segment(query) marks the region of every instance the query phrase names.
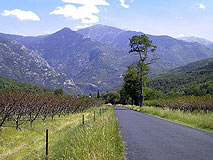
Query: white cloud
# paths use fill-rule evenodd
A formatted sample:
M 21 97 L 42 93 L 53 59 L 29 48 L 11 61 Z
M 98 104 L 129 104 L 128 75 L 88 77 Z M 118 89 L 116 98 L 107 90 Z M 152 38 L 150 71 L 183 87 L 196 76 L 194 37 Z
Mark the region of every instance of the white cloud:
M 178 17 L 177 15 L 176 19 L 181 20 L 183 20 L 183 17 Z
M 76 7 L 73 5 L 67 5 L 64 7 L 56 7 L 58 8 L 50 13 L 51 14 L 60 15 L 64 15 L 64 17 L 71 18 L 74 20 L 79 20 L 79 18 L 82 22 L 83 23 L 95 23 L 99 21 L 99 18 L 92 14 L 96 14 L 99 13 L 99 9 L 95 6 L 91 5 L 86 5 L 78 7 Z
M 201 4 L 198 4 L 200 9 L 204 9 L 205 11 L 206 7 L 205 5 L 200 3 Z
M 125 8 L 129 8 L 129 5 L 125 4 L 125 1 L 124 0 L 120 0 L 121 4 L 121 6 Z
M 107 6 L 110 4 L 105 0 L 62 0 L 63 2 L 68 3 L 73 3 L 67 5 L 63 7 L 57 7 L 57 9 L 49 13 L 52 15 L 63 15 L 64 17 L 71 18 L 74 20 L 80 20 L 83 22 L 81 23 L 88 24 L 95 23 L 99 22 L 99 19 L 97 15 L 94 14 L 98 14 L 100 11 L 97 6 L 100 5 Z M 77 4 L 82 6 L 77 7 L 73 5 L 72 4 Z
M 2 14 L 2 16 L 11 16 L 9 15 L 15 16 L 19 19 L 22 20 L 26 20 L 39 21 L 40 19 L 36 14 L 31 11 L 23 11 L 19 9 L 16 9 L 12 10 L 4 10 Z
M 62 0 L 63 2 L 68 3 L 76 4 L 85 5 L 105 5 L 105 6 L 110 4 L 105 0 Z
M 132 3 L 136 0 L 126 0 L 130 3 Z

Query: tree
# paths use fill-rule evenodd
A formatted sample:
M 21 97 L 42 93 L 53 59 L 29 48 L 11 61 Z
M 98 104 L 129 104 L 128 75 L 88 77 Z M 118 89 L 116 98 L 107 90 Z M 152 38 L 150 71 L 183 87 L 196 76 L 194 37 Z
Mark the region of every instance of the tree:
M 98 98 L 100 98 L 100 93 L 98 88 L 97 97 Z
M 127 102 L 130 103 L 138 105 L 139 103 L 139 96 L 138 96 L 140 93 L 140 76 L 137 72 L 136 67 L 135 69 L 135 64 L 132 64 L 127 67 L 129 69 L 126 72 L 123 76 L 124 81 L 123 86 L 123 94 L 125 97 Z M 128 102 L 129 99 L 133 100 L 131 101 L 133 102 Z
M 129 65 L 127 70 L 123 76 L 123 79 L 124 81 L 122 89 L 120 91 L 121 96 L 121 100 L 122 104 L 127 104 L 125 103 L 139 105 L 140 95 L 140 74 L 137 65 L 137 63 L 132 63 L 134 64 Z M 147 76 L 143 76 L 143 87 L 145 87 L 145 83 L 147 82 Z M 144 69 L 147 71 L 150 69 L 148 67 Z
M 55 90 L 54 93 L 54 94 L 58 96 L 59 95 L 64 95 L 64 90 L 61 88 L 59 88 Z
M 140 75 L 140 105 L 142 108 L 143 104 L 143 97 L 144 99 L 143 92 L 143 77 L 145 74 L 145 72 L 149 64 L 151 64 L 155 59 L 153 56 L 152 59 L 149 55 L 149 53 L 154 53 L 157 47 L 158 46 L 153 45 L 151 40 L 145 35 L 136 35 L 131 38 L 130 39 L 130 46 L 131 48 L 129 52 L 138 54 L 140 58 L 138 62 L 137 61 L 137 65 Z
M 105 103 L 118 104 L 120 101 L 120 96 L 119 92 L 115 91 L 107 93 L 104 93 L 101 95 L 102 99 L 106 100 L 105 101 Z

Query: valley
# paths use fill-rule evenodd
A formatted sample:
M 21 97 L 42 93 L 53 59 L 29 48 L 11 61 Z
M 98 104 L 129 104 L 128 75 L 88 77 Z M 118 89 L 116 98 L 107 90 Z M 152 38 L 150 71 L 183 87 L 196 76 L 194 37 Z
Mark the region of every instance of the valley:
M 137 61 L 138 57 L 129 53 L 129 36 L 142 34 L 142 32 L 128 31 L 109 26 L 99 25 L 94 25 L 94 26 L 78 30 L 77 32 L 67 28 L 65 28 L 55 33 L 47 35 L 33 37 L 27 36 L 21 36 L 1 33 L 1 62 L 2 60 L 0 71 L 0 76 L 11 79 L 34 84 L 40 86 L 52 89 L 63 88 L 66 93 L 79 94 L 88 94 L 91 92 L 97 92 L 98 89 L 102 92 L 118 90 L 122 85 L 123 80 L 122 76 L 126 70 L 126 66 L 130 65 L 132 62 Z M 158 72 L 173 68 L 213 56 L 213 50 L 199 43 L 187 42 L 167 36 L 158 36 L 148 35 L 158 47 L 156 53 L 157 60 L 151 65 L 152 74 Z M 8 53 L 10 53 L 10 58 Z

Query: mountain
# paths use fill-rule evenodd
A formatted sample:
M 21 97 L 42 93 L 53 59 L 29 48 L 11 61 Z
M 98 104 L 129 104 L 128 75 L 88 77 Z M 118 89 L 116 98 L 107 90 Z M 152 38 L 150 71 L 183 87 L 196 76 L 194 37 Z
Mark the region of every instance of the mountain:
M 126 70 L 126 66 L 139 59 L 138 55 L 128 53 L 129 47 L 129 38 L 137 34 L 141 34 L 143 32 L 127 31 L 113 27 L 101 25 L 96 25 L 77 31 L 73 31 L 67 27 L 57 32 L 52 34 L 34 37 L 27 37 L 16 35 L 0 34 L 0 36 L 14 39 L 25 46 L 28 53 L 27 55 L 32 52 L 33 54 L 34 60 L 41 59 L 48 66 L 50 70 L 54 71 L 53 75 L 57 73 L 63 73 L 63 75 L 56 78 L 63 78 L 58 83 L 62 85 L 66 79 L 70 79 L 70 84 L 73 84 L 74 88 L 80 88 L 83 93 L 96 92 L 99 88 L 101 92 L 106 91 L 117 90 L 122 84 L 123 80 L 122 75 Z M 156 36 L 148 35 L 154 44 L 158 46 L 157 54 L 161 59 L 153 63 L 151 67 L 153 72 L 156 72 L 177 67 L 183 65 L 202 59 L 213 57 L 213 51 L 205 46 L 197 43 L 192 43 L 178 40 L 168 36 Z M 52 78 L 45 79 L 45 76 L 42 80 L 33 78 L 34 84 L 49 85 L 50 79 Z M 1 72 L 11 76 L 5 76 L 14 79 L 9 70 L 6 72 Z M 20 60 L 20 66 L 24 65 Z M 30 66 L 25 66 L 27 70 Z M 41 76 L 45 73 L 41 71 Z M 13 67 L 11 70 L 15 70 Z M 19 79 L 21 79 L 20 75 Z
M 205 46 L 200 44 L 187 42 L 180 40 L 167 36 L 156 36 L 150 35 L 146 35 L 154 42 L 152 43 L 158 46 L 158 47 L 156 52 L 160 58 L 160 59 L 153 64 L 152 65 L 152 71 L 157 72 L 173 68 L 193 62 L 202 59 L 213 57 L 213 51 Z M 143 34 L 142 32 L 128 31 L 122 30 L 114 27 L 101 25 L 95 25 L 90 27 L 78 30 L 78 32 L 86 37 L 105 44 L 111 45 L 120 49 L 127 51 L 130 49 L 129 44 L 129 38 L 130 38 L 134 35 L 139 35 Z
M 74 84 L 73 80 L 63 73 L 60 73 L 51 68 L 51 66 L 39 55 L 35 52 L 32 51 L 28 49 L 23 45 L 19 43 L 15 40 L 9 39 L 4 37 L 0 37 L 0 76 L 23 82 L 32 83 L 39 86 L 47 87 L 53 89 L 60 88 L 64 88 L 66 92 L 68 92 L 79 93 L 80 91 L 78 87 Z
M 213 50 L 213 42 L 205 39 L 203 38 L 196 37 L 190 36 L 192 37 L 182 37 L 178 39 L 183 40 L 187 42 L 196 42 L 203 45 L 207 46 L 208 48 L 212 48 Z
M 149 87 L 156 90 L 161 91 L 167 94 L 171 93 L 172 91 L 181 95 L 198 95 L 213 94 L 213 58 L 208 58 L 210 59 L 207 59 L 191 63 L 187 65 L 179 67 L 157 75 L 156 78 L 148 82 L 147 85 Z
M 36 42 L 36 41 L 41 39 L 47 36 L 48 35 L 36 36 L 26 36 L 16 35 L 8 34 L 0 33 L 0 37 L 2 37 L 16 40 L 18 42 L 25 45 L 26 46 L 27 46 L 31 44 Z
M 74 82 L 82 89 L 85 94 L 91 91 L 96 92 L 98 88 L 104 91 L 111 90 L 115 89 L 121 85 L 122 79 L 122 75 L 125 71 L 127 66 L 132 62 L 135 57 L 128 54 L 128 53 L 109 45 L 100 43 L 94 41 L 89 38 L 86 38 L 80 34 L 68 28 L 64 28 L 56 33 L 41 37 L 37 38 L 29 43 L 25 43 L 25 39 L 29 37 L 16 39 L 23 43 L 30 49 L 37 53 L 48 62 L 48 63 L 55 71 L 62 72 L 69 76 L 73 78 Z

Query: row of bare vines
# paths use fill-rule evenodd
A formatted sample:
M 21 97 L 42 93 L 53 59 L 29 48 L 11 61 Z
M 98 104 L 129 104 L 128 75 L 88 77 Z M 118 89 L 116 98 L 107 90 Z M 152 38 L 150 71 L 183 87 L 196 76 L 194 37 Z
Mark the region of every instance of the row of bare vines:
M 203 96 L 199 97 L 195 96 L 179 97 L 165 100 L 161 100 L 156 103 L 156 107 L 165 108 L 169 108 L 173 110 L 180 110 L 193 112 L 194 111 L 200 111 L 209 112 L 207 111 L 213 112 L 213 97 L 210 95 L 205 95 L 207 96 Z
M 29 122 L 31 127 L 32 127 L 34 121 L 40 118 L 43 121 L 45 121 L 47 117 L 52 117 L 50 118 L 54 119 L 54 116 L 58 115 L 59 117 L 62 115 L 64 116 L 69 114 L 73 114 L 77 112 L 82 112 L 82 111 L 91 107 L 98 106 L 102 105 L 102 101 L 99 100 L 94 98 L 84 97 L 77 97 L 70 95 L 57 96 L 49 93 L 41 94 L 21 93 L 11 92 L 7 93 L 4 92 L 0 93 L 0 129 L 4 126 L 5 122 L 9 121 L 13 121 L 17 130 L 19 129 L 21 130 L 20 126 L 25 122 Z

